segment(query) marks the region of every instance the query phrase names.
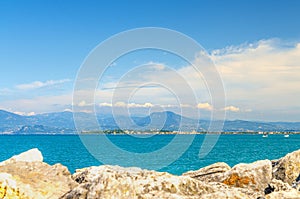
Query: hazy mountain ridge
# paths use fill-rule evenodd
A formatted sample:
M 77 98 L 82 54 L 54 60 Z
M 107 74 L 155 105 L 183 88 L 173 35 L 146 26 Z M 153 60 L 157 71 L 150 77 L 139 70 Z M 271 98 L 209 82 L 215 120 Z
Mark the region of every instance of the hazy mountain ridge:
M 181 116 L 172 112 L 166 111 L 168 112 L 159 112 L 151 113 L 151 115 L 142 117 L 140 116 L 134 116 L 129 119 L 124 116 L 101 115 L 97 115 L 97 119 L 101 130 L 112 130 L 119 129 L 119 126 L 131 130 L 149 130 L 156 131 L 154 130 L 177 131 L 179 130 L 184 131 L 205 131 L 209 128 L 210 121 L 206 120 L 198 120 Z M 21 134 L 40 134 L 53 133 L 63 134 L 76 133 L 76 130 L 73 118 L 73 112 L 61 112 L 41 114 L 30 116 L 24 116 L 1 110 L 0 111 L 0 133 Z M 230 121 L 228 120 L 224 122 L 223 132 L 247 132 L 270 131 L 279 131 L 286 132 L 291 131 L 293 132 L 300 131 L 300 122 L 264 122 L 252 121 L 236 120 Z M 77 113 L 76 116 L 83 124 L 86 131 L 99 130 L 99 125 L 91 125 L 90 119 L 94 115 L 86 113 Z

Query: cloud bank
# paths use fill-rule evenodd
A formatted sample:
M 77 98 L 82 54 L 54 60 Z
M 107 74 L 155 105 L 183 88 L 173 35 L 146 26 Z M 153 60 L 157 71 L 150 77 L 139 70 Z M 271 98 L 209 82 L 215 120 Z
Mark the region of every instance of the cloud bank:
M 41 88 L 46 87 L 52 86 L 72 81 L 69 79 L 62 79 L 60 80 L 50 80 L 43 82 L 39 81 L 35 81 L 27 84 L 22 84 L 16 85 L 16 88 L 20 90 L 29 90 Z
M 227 111 L 227 117 L 234 119 L 250 119 L 283 120 L 300 121 L 300 105 L 299 101 L 300 97 L 300 43 L 283 41 L 278 39 L 269 39 L 245 44 L 237 46 L 229 46 L 222 49 L 215 49 L 208 54 L 215 64 L 224 83 L 227 103 L 223 110 Z M 156 62 L 149 62 L 150 67 L 145 70 L 138 70 L 134 73 L 123 76 L 124 80 L 120 82 L 112 81 L 103 82 L 100 89 L 96 90 L 95 97 L 96 101 L 92 103 L 82 102 L 78 106 L 86 106 L 96 104 L 100 107 L 109 107 L 150 108 L 160 105 L 164 109 L 177 107 L 184 108 L 197 108 L 201 111 L 210 111 L 214 110 L 210 97 L 209 89 L 205 82 L 205 77 L 191 66 L 187 65 L 178 69 L 170 70 L 173 66 Z M 2 107 L 7 107 L 13 110 L 23 112 L 29 112 L 52 111 L 54 104 L 59 104 L 62 110 L 71 106 L 72 102 L 72 94 L 68 93 L 61 96 L 41 96 L 30 99 L 19 99 L 1 102 Z M 45 88 L 62 84 L 72 80 L 67 79 L 60 80 L 38 81 L 27 84 L 16 85 L 16 89 L 23 91 L 30 91 L 34 89 Z M 186 91 L 181 79 L 176 78 L 174 72 L 178 73 L 193 90 L 196 97 L 196 103 L 188 103 L 192 93 Z M 185 99 L 179 102 L 173 92 L 175 87 Z M 170 87 L 160 87 L 160 85 L 146 84 L 144 83 L 151 83 L 160 82 L 161 80 Z M 11 93 L 9 89 L 2 89 L 2 96 L 6 93 Z M 112 68 L 118 71 L 117 66 Z M 130 99 L 127 99 L 129 93 Z M 86 95 L 83 91 L 82 95 Z M 113 95 L 117 92 L 118 95 Z M 111 103 L 114 98 L 116 99 Z

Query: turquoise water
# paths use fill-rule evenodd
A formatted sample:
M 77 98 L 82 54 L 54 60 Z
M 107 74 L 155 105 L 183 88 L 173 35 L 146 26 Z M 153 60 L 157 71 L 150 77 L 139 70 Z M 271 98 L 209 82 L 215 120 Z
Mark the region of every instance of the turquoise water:
M 232 166 L 241 162 L 247 163 L 262 159 L 277 159 L 294 150 L 300 149 L 300 135 L 292 135 L 288 138 L 284 138 L 283 135 L 269 135 L 269 138 L 264 138 L 260 135 L 221 135 L 217 143 L 211 152 L 205 158 L 200 159 L 198 155 L 204 136 L 205 135 L 197 135 L 189 149 L 178 159 L 170 165 L 163 168 L 159 171 L 166 171 L 175 174 L 180 174 L 189 170 L 195 170 L 216 162 L 225 162 Z M 12 156 L 33 148 L 38 148 L 43 153 L 44 161 L 50 164 L 61 163 L 69 168 L 72 173 L 78 168 L 101 165 L 101 163 L 92 156 L 86 149 L 77 135 L 0 135 L 1 146 L 0 153 L 0 161 L 7 159 Z M 125 135 L 108 135 L 108 138 L 119 147 L 125 150 L 140 153 L 151 152 L 159 149 L 172 141 L 175 135 L 157 135 L 150 138 L 136 138 Z M 192 136 L 190 135 L 180 135 L 184 141 L 185 136 Z M 183 143 L 177 142 L 179 149 Z M 134 161 L 130 165 L 135 166 Z

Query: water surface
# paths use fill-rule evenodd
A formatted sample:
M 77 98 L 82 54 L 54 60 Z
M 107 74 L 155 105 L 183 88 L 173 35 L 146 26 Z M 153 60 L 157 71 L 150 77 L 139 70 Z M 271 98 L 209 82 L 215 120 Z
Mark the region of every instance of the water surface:
M 211 152 L 205 158 L 200 159 L 198 155 L 204 136 L 205 135 L 196 135 L 195 139 L 190 147 L 181 157 L 171 164 L 161 169 L 160 171 L 166 171 L 177 175 L 189 170 L 195 170 L 216 162 L 225 162 L 232 166 L 241 162 L 248 163 L 258 160 L 265 159 L 277 159 L 294 150 L 300 149 L 300 135 L 290 135 L 289 139 L 281 135 L 271 135 L 267 138 L 264 138 L 260 135 L 221 135 L 217 143 Z M 78 168 L 101 165 L 102 164 L 89 153 L 82 143 L 79 136 L 75 135 L 0 135 L 1 146 L 0 153 L 0 161 L 7 159 L 12 156 L 33 148 L 37 148 L 43 153 L 44 161 L 50 164 L 60 163 L 68 167 L 72 173 Z M 172 141 L 175 135 L 157 135 L 150 138 L 137 138 L 126 135 L 107 135 L 110 140 L 117 146 L 125 150 L 137 153 L 143 153 L 158 150 Z M 177 142 L 179 149 L 183 143 Z M 135 166 L 135 161 L 130 163 L 130 165 Z M 108 154 L 110 149 L 105 149 Z M 85 135 L 88 136 L 98 136 L 96 135 Z M 192 136 L 190 135 L 179 135 L 182 136 Z M 113 153 L 112 158 L 116 157 Z M 154 161 L 153 164 L 159 164 Z

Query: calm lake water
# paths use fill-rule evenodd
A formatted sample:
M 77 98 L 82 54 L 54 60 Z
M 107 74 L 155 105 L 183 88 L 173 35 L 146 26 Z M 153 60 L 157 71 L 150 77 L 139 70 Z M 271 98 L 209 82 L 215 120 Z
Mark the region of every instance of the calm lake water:
M 181 157 L 171 164 L 159 170 L 166 171 L 175 174 L 180 174 L 189 170 L 195 170 L 216 162 L 225 162 L 232 166 L 241 162 L 248 163 L 262 159 L 277 159 L 294 150 L 300 149 L 300 135 L 290 135 L 289 139 L 281 135 L 271 135 L 267 138 L 264 138 L 260 135 L 221 135 L 217 143 L 210 153 L 204 158 L 200 159 L 198 155 L 201 145 L 203 141 L 204 135 L 196 135 L 194 140 L 190 147 Z M 72 173 L 78 168 L 101 165 L 102 163 L 92 156 L 84 146 L 81 141 L 80 137 L 76 135 L 1 135 L 0 140 L 1 144 L 0 161 L 7 159 L 12 156 L 33 148 L 38 148 L 42 153 L 44 157 L 44 161 L 50 164 L 60 163 L 68 167 Z M 150 138 L 137 138 L 126 135 L 108 135 L 107 138 L 113 143 L 124 150 L 139 153 L 149 152 L 158 150 L 172 141 L 175 135 L 157 135 Z M 186 137 L 192 135 L 180 135 L 183 141 L 176 142 L 176 147 L 180 148 Z M 105 135 L 85 135 L 93 140 L 97 137 Z M 135 166 L 135 162 L 133 161 L 128 164 Z M 111 158 L 117 158 L 112 153 Z M 106 152 L 109 153 L 109 149 L 105 148 Z M 153 164 L 157 164 L 154 160 Z

